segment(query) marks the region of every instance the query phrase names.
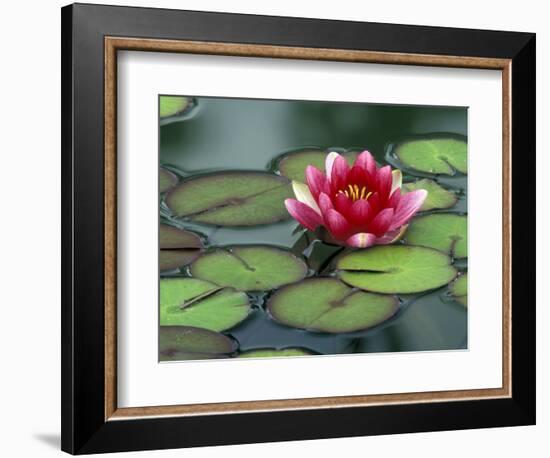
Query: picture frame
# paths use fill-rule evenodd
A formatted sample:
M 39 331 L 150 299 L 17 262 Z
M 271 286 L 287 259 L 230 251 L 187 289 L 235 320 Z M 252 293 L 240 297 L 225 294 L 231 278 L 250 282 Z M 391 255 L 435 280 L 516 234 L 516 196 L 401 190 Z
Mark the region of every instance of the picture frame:
M 526 33 L 278 17 L 79 4 L 62 8 L 62 450 L 76 454 L 371 435 L 535 424 L 535 35 Z M 502 73 L 502 384 L 500 388 L 394 393 L 378 395 L 324 397 L 123 408 L 117 406 L 117 75 L 117 53 L 123 50 L 282 59 L 498 70 Z

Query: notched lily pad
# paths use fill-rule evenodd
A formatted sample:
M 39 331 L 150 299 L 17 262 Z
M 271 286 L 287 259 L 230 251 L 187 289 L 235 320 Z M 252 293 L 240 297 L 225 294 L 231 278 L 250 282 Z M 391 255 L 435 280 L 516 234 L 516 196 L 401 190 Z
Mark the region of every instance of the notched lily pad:
M 198 235 L 191 232 L 179 229 L 162 223 L 159 227 L 160 241 L 159 266 L 159 270 L 163 272 L 175 269 L 187 265 L 196 259 L 200 254 L 202 246 L 202 242 Z
M 192 278 L 173 278 L 160 280 L 160 326 L 190 326 L 208 329 L 215 331 L 221 331 L 231 328 L 245 319 L 250 311 L 249 299 L 246 294 L 229 287 L 222 287 L 206 281 Z
M 404 184 L 402 188 L 405 192 L 409 192 L 421 189 L 428 191 L 428 195 L 419 211 L 427 211 L 435 209 L 445 209 L 453 207 L 456 203 L 458 199 L 455 193 L 444 188 L 434 181 L 429 179 L 423 179 Z
M 325 162 L 326 158 L 329 153 L 325 151 L 316 149 L 304 149 L 296 152 L 287 153 L 280 158 L 277 166 L 280 174 L 291 180 L 306 182 L 305 171 L 308 165 L 314 166 L 323 172 L 325 169 Z M 353 151 L 342 153 L 351 166 L 359 153 Z
M 337 263 L 338 275 L 345 283 L 365 290 L 383 293 L 415 293 L 437 288 L 447 284 L 456 277 L 457 271 L 451 264 L 451 258 L 444 253 L 429 248 L 412 246 L 396 245 L 392 246 L 378 246 L 363 250 L 356 251 L 340 258 Z
M 186 326 L 161 326 L 159 332 L 159 356 L 161 361 L 195 360 L 200 359 L 213 359 L 230 357 L 237 350 L 238 346 L 236 341 L 229 338 L 222 334 L 204 329 Z
M 190 268 L 191 273 L 194 277 L 209 281 L 221 286 L 229 286 L 239 290 L 246 291 L 268 290 L 303 279 L 306 275 L 308 268 L 304 261 L 288 251 L 268 246 L 234 246 L 236 247 L 223 248 L 204 254 L 193 263 Z
M 160 224 L 159 229 L 160 249 L 185 249 L 202 248 L 202 243 L 200 237 L 192 232 L 184 230 L 165 224 Z
M 187 265 L 194 261 L 200 254 L 200 250 L 186 250 L 160 250 L 159 255 L 159 270 L 162 272 L 173 270 Z
M 399 307 L 398 299 L 394 296 L 374 294 L 351 288 L 335 278 L 311 278 L 282 288 L 273 295 L 268 302 L 267 308 L 271 316 L 277 321 L 285 325 L 302 329 L 333 333 L 351 332 L 370 328 L 384 322 L 396 313 Z
M 467 296 L 468 292 L 467 279 L 467 272 L 457 277 L 457 279 L 451 283 L 449 287 L 451 295 L 454 299 L 456 301 L 465 306 L 467 306 Z
M 184 112 L 187 109 L 191 102 L 190 98 L 183 96 L 160 96 L 159 106 L 159 110 L 160 118 L 165 118 L 177 115 Z
M 260 172 L 226 172 L 204 175 L 184 181 L 170 191 L 166 198 L 166 204 L 177 216 L 186 218 L 195 222 L 223 226 L 252 226 L 273 223 L 290 217 L 284 205 L 284 200 L 294 196 L 290 182 L 285 178 L 272 174 Z
M 177 184 L 178 180 L 177 176 L 173 173 L 163 168 L 159 168 L 159 192 L 162 193 L 167 191 Z
M 449 138 L 437 137 L 438 138 L 415 139 L 403 141 L 396 146 L 394 152 L 398 159 L 405 165 L 411 169 L 427 173 L 438 174 L 454 175 L 456 171 L 467 174 L 467 144 L 465 141 L 450 137 Z
M 237 358 L 265 358 L 293 356 L 308 356 L 316 354 L 309 350 L 301 348 L 289 348 L 281 349 L 265 348 L 263 349 L 257 349 L 241 352 L 237 356 Z
M 429 247 L 451 254 L 454 258 L 462 258 L 467 257 L 467 217 L 463 215 L 459 215 L 447 213 L 439 213 L 417 217 L 412 221 L 405 235 L 405 239 L 407 244 Z

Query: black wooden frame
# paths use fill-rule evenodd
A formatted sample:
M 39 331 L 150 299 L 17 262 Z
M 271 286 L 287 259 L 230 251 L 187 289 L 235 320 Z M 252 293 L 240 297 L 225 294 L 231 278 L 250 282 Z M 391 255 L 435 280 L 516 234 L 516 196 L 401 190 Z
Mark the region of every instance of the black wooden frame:
M 535 34 L 340 21 L 76 4 L 62 8 L 62 449 L 73 454 L 291 440 L 535 424 L 535 47 Z M 104 36 L 133 37 L 362 50 L 389 52 L 512 59 L 512 295 L 512 335 L 512 398 L 496 399 L 321 409 L 105 421 L 104 410 L 104 144 Z

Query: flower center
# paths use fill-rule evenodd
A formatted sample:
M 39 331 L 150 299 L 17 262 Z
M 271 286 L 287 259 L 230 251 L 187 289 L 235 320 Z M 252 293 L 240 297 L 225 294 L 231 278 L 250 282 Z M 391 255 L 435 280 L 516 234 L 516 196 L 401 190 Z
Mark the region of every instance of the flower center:
M 357 184 L 353 185 L 349 184 L 345 189 L 338 191 L 343 193 L 354 202 L 360 199 L 364 199 L 367 200 L 370 196 L 373 193 L 368 191 L 366 186 L 359 187 Z

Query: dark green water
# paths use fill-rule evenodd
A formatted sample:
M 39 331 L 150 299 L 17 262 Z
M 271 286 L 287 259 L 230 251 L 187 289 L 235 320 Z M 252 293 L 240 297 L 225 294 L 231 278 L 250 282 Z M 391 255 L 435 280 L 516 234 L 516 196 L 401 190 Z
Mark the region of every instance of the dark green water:
M 392 143 L 404 137 L 442 132 L 467 136 L 467 109 L 459 107 L 431 107 L 291 101 L 253 100 L 197 97 L 195 107 L 181 121 L 163 125 L 160 129 L 160 163 L 183 178 L 208 171 L 233 170 L 270 170 L 275 158 L 288 151 L 310 147 L 335 150 L 368 149 L 380 163 L 392 162 L 388 153 Z M 412 296 L 401 296 L 401 308 L 394 318 L 373 329 L 361 332 L 336 335 L 304 331 L 280 325 L 269 318 L 262 308 L 266 295 L 255 296 L 255 310 L 243 323 L 224 333 L 238 339 L 241 350 L 264 348 L 305 347 L 322 354 L 459 349 L 467 347 L 467 309 L 448 298 L 446 288 Z M 221 228 L 180 222 L 172 218 L 169 211 L 161 203 L 161 220 L 200 232 L 207 237 L 210 245 L 269 244 L 289 248 L 299 255 L 307 255 L 310 266 L 322 265 L 334 250 L 319 243 L 311 245 L 292 219 L 271 225 L 248 228 Z M 464 175 L 435 179 L 443 186 L 461 190 L 459 201 L 452 211 L 466 212 L 467 181 Z M 185 275 L 186 270 L 170 274 L 177 276 Z M 465 271 L 466 262 L 455 266 Z

